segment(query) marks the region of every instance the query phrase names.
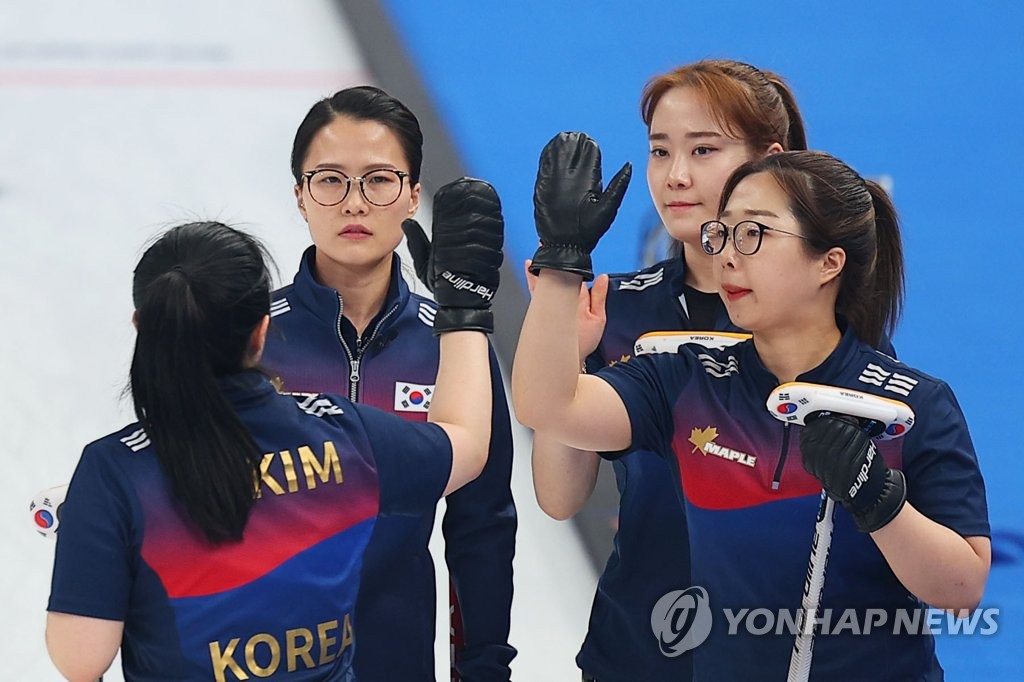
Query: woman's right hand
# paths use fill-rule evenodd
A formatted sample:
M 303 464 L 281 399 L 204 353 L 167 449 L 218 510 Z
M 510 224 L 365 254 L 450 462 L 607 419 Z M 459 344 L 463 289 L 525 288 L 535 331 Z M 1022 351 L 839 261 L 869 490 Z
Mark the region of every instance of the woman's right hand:
M 564 133 L 553 138 L 541 155 L 534 195 L 535 220 L 540 243 L 529 269 L 540 274 L 521 329 L 512 370 L 512 399 L 518 421 L 536 431 L 547 431 L 552 440 L 580 449 L 614 451 L 630 446 L 632 435 L 630 421 L 621 398 L 608 383 L 598 378 L 580 375 L 579 337 L 575 312 L 580 308 L 580 282 L 593 280 L 591 252 L 614 219 L 631 177 L 631 167 L 627 162 L 602 190 L 600 150 L 594 141 L 582 133 Z
M 585 282 L 593 279 L 591 253 L 601 237 L 609 228 L 615 217 L 631 178 L 632 166 L 627 161 L 603 190 L 602 185 L 601 151 L 596 142 L 585 134 L 576 132 L 564 132 L 554 137 L 541 152 L 534 194 L 535 222 L 541 244 L 534 256 L 531 268 L 535 273 L 542 269 L 558 270 L 582 276 Z

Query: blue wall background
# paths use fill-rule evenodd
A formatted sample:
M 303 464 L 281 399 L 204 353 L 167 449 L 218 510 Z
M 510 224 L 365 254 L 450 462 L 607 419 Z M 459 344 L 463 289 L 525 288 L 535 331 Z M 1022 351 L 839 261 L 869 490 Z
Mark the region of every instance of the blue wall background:
M 1021 203 L 1024 157 L 1024 78 L 1024 3 L 886 2 L 871 0 L 844 6 L 792 1 L 587 3 L 585 12 L 574 4 L 529 0 L 499 4 L 458 0 L 441 3 L 383 0 L 469 171 L 495 183 L 504 201 L 509 255 L 521 261 L 533 253 L 532 190 L 539 150 L 559 130 L 585 130 L 602 144 L 606 179 L 627 159 L 637 170 L 616 224 L 594 254 L 598 271 L 625 271 L 639 266 L 639 234 L 655 220 L 645 182 L 646 133 L 638 113 L 639 93 L 649 76 L 704 57 L 734 57 L 782 73 L 794 89 L 805 116 L 811 146 L 836 154 L 867 176 L 889 176 L 902 218 L 907 256 L 908 306 L 895 342 L 902 359 L 950 382 L 969 420 L 988 484 L 996 557 L 985 603 L 1002 608 L 999 634 L 988 638 L 948 638 L 940 644 L 951 679 L 1021 670 L 1024 637 L 1024 524 L 1016 499 L 1022 482 L 1018 433 L 1024 365 L 1018 350 L 1022 321 L 1024 222 Z M 980 657 L 998 653 L 998 661 L 983 663 Z

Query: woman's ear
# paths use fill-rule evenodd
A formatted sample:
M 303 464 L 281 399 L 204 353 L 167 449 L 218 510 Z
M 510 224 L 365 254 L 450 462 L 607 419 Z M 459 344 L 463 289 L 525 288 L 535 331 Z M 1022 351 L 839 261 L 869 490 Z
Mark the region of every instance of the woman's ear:
M 845 265 L 846 259 L 846 251 L 839 247 L 833 247 L 821 256 L 821 285 L 825 286 L 833 281 L 837 281 Z
M 308 218 L 306 212 L 302 195 L 302 188 L 301 184 L 294 186 L 294 192 L 296 199 L 298 209 L 304 220 L 308 222 Z
M 418 210 L 420 202 L 420 194 L 422 186 L 421 183 L 417 183 L 411 187 L 410 196 L 410 205 L 409 216 L 413 217 Z
M 251 335 L 249 346 L 249 360 L 246 364 L 247 368 L 258 364 L 263 353 L 270 322 L 270 314 L 264 316 Z
M 768 148 L 765 153 L 765 155 L 769 155 L 783 152 L 784 150 L 781 144 L 777 142 L 773 142 Z

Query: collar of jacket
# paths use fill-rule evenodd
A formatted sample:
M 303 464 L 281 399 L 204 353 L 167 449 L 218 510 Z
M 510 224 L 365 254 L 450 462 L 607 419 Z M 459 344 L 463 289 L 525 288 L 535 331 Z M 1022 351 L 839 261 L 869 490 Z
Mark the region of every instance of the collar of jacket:
M 678 300 L 683 295 L 687 269 L 684 255 L 681 251 L 680 256 L 664 261 L 668 280 L 671 284 L 673 296 Z M 715 330 L 734 332 L 745 332 L 732 323 L 724 304 L 720 302 L 717 309 L 715 323 Z
M 250 368 L 234 373 L 218 377 L 218 383 L 226 399 L 237 408 L 250 404 L 260 402 L 276 394 L 274 386 L 261 370 L 254 368 Z
M 834 384 L 843 373 L 844 369 L 850 365 L 861 343 L 854 331 L 843 316 L 837 314 L 837 321 L 841 334 L 841 339 L 836 347 L 819 365 L 797 376 L 795 381 L 830 385 Z M 778 380 L 762 363 L 757 353 L 753 340 L 748 340 L 737 346 L 737 358 L 744 372 L 751 377 L 759 393 L 767 397 L 779 384 Z
M 294 278 L 292 291 L 295 299 L 304 307 L 317 317 L 332 325 L 336 325 L 339 309 L 340 295 L 337 291 L 318 282 L 314 276 L 314 269 L 315 246 L 311 246 L 303 253 L 299 269 Z M 410 297 L 410 291 L 401 274 L 401 262 L 397 254 L 393 252 L 389 287 L 383 307 L 375 316 L 394 307 L 397 301 L 400 308 L 404 308 Z

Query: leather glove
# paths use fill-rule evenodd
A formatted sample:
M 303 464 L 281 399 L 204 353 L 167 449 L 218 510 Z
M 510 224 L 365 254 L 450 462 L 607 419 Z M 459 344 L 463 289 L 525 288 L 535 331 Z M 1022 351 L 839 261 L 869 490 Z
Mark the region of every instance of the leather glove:
M 874 532 L 887 524 L 900 512 L 906 501 L 906 483 L 902 471 L 887 467 L 870 437 L 855 418 L 837 414 L 821 415 L 806 425 L 799 436 L 804 468 L 821 482 L 825 492 L 850 512 L 858 529 L 866 533 Z
M 484 181 L 470 178 L 461 178 L 440 188 L 433 198 L 433 242 L 429 241 L 418 223 L 411 219 L 403 221 L 402 228 L 407 237 L 417 275 L 433 293 L 439 307 L 434 322 L 435 336 L 449 331 L 472 330 L 493 333 L 492 299 L 499 285 L 499 270 L 503 260 L 502 246 L 504 225 L 499 198 L 492 186 Z
M 594 278 L 590 255 L 602 235 L 608 230 L 618 211 L 631 177 L 631 163 L 625 163 L 602 192 L 601 150 L 595 141 L 583 133 L 565 132 L 554 137 L 541 152 L 534 195 L 535 221 L 541 244 L 532 259 L 531 272 L 536 275 L 541 269 L 554 269 L 581 275 L 587 282 Z

